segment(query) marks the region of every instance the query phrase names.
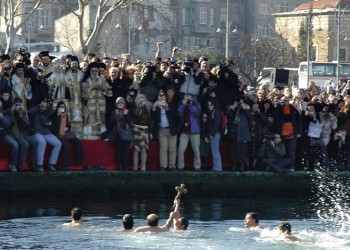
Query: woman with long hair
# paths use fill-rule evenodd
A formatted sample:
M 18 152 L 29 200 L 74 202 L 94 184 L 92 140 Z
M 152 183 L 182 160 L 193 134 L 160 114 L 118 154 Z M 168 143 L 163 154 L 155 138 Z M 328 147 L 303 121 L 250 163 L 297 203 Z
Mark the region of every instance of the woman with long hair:
M 56 108 L 50 119 L 52 122 L 52 127 L 54 135 L 59 139 L 62 144 L 61 150 L 63 151 L 63 159 L 61 171 L 67 170 L 70 165 L 71 151 L 70 142 L 72 143 L 75 151 L 75 166 L 82 166 L 83 156 L 83 151 L 81 142 L 71 130 L 71 127 L 69 119 L 68 112 L 66 105 L 64 101 L 59 101 L 56 106 Z
M 208 137 L 210 142 L 210 146 L 213 160 L 213 166 L 212 170 L 217 172 L 222 171 L 222 162 L 220 152 L 220 147 L 219 147 L 221 136 L 220 131 L 221 111 L 218 107 L 218 104 L 215 99 L 212 99 L 207 102 L 208 110 L 208 118 L 207 125 Z

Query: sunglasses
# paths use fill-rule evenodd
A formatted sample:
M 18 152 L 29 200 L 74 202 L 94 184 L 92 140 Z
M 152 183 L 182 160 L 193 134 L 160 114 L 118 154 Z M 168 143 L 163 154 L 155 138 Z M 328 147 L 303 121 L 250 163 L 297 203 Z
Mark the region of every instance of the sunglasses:
M 202 117 L 202 119 L 207 119 L 209 117 Z
M 208 104 L 208 106 L 213 106 L 213 104 Z

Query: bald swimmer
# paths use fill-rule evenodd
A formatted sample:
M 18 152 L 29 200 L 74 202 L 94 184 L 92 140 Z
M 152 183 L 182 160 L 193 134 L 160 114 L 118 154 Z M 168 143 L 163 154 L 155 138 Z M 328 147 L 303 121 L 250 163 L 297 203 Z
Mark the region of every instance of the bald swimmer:
M 137 233 L 140 232 L 165 232 L 169 231 L 170 228 L 172 224 L 173 218 L 174 220 L 174 214 L 175 213 L 171 212 L 165 224 L 166 225 L 160 226 L 162 227 L 158 226 L 158 224 L 159 220 L 157 215 L 156 214 L 152 214 L 148 215 L 146 220 L 147 224 L 147 226 L 138 227 L 133 231 Z

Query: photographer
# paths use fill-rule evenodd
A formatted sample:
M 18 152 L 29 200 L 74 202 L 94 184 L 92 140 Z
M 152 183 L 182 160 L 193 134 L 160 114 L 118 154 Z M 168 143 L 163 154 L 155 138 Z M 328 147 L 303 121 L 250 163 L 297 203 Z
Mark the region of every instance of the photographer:
M 159 64 L 154 64 L 150 62 L 145 65 L 142 71 L 142 75 L 140 85 L 139 94 L 141 94 L 145 95 L 146 99 L 152 102 L 156 101 L 159 90 L 163 89 L 165 84 L 165 81 L 162 75 L 158 75 L 159 69 Z
M 154 123 L 153 138 L 159 140 L 160 152 L 159 151 L 160 163 L 160 170 L 164 171 L 168 169 L 171 171 L 176 171 L 175 166 L 177 149 L 176 147 L 177 143 L 178 123 L 178 113 L 174 104 L 166 102 L 166 97 L 165 93 L 161 90 L 158 95 L 158 99 L 153 105 L 151 112 L 151 118 L 153 119 Z
M 36 159 L 37 142 L 30 132 L 29 126 L 29 122 L 27 113 L 24 109 L 21 98 L 15 97 L 13 103 L 14 101 L 12 108 L 10 109 L 11 123 L 8 133 L 16 140 L 20 147 L 18 166 L 18 171 L 23 171 L 23 165 L 26 161 L 27 155 L 29 148 L 30 143 L 32 147 L 32 161 L 35 161 Z M 35 164 L 32 166 L 35 167 Z
M 240 85 L 237 74 L 234 73 L 227 64 L 221 61 L 214 69 L 215 74 L 218 80 L 217 79 L 218 85 L 218 91 L 219 95 L 217 97 L 220 103 L 221 107 L 226 107 L 229 105 L 233 104 L 232 96 L 233 97 L 243 93 L 243 90 Z
M 180 119 L 180 130 L 181 132 L 179 137 L 178 158 L 178 165 L 177 167 L 179 171 L 183 170 L 185 165 L 184 156 L 186 149 L 188 145 L 188 141 L 190 140 L 194 156 L 194 167 L 195 171 L 200 171 L 201 163 L 199 147 L 200 147 L 200 122 L 199 118 L 201 112 L 199 104 L 193 101 L 191 94 L 185 94 L 182 103 L 178 108 L 178 111 Z
M 4 98 L 1 98 L 0 103 L 0 140 L 7 144 L 10 147 L 11 151 L 11 156 L 10 156 L 8 168 L 9 168 L 11 172 L 17 172 L 16 166 L 18 163 L 18 152 L 19 148 L 18 144 L 14 138 L 8 134 L 8 129 L 11 123 L 11 119 L 9 114 L 5 110 L 2 103 L 3 99 Z
M 54 171 L 56 170 L 55 166 L 58 158 L 61 147 L 61 143 L 54 134 L 50 130 L 52 123 L 49 118 L 53 114 L 48 109 L 48 103 L 46 99 L 38 105 L 28 110 L 29 118 L 30 116 L 30 121 L 32 126 L 35 130 L 35 134 L 33 135 L 34 139 L 38 142 L 37 153 L 37 162 L 36 166 L 35 171 L 42 172 L 44 171 L 43 165 L 46 146 L 49 144 L 52 146 L 52 150 L 49 159 L 48 171 Z
M 133 171 L 138 171 L 139 153 L 141 153 L 141 171 L 146 171 L 147 156 L 147 152 L 149 149 L 149 142 L 152 137 L 151 128 L 151 124 L 150 111 L 147 106 L 147 100 L 144 95 L 140 94 L 136 98 L 135 102 L 137 106 L 136 107 L 135 113 L 133 117 L 133 130 L 134 140 L 133 163 Z
M 227 130 L 228 128 L 227 136 L 230 141 L 230 161 L 232 165 L 232 170 L 244 171 L 244 166 L 247 160 L 247 145 L 250 140 L 251 142 L 250 125 L 250 106 L 246 102 L 243 95 L 236 98 L 232 98 L 234 103 L 233 105 L 228 106 L 227 113 Z
M 268 134 L 263 141 L 262 145 L 259 149 L 258 156 L 262 161 L 262 167 L 267 169 L 266 170 L 270 170 L 274 172 L 281 173 L 291 164 L 291 160 L 289 158 L 285 157 L 286 153 L 285 146 L 281 141 L 281 139 L 280 135 L 276 134 Z
M 10 75 L 9 72 L 11 71 L 10 64 L 2 62 L 1 64 L 0 62 L 0 94 L 6 88 L 11 88 L 11 85 L 9 79 Z M 2 55 L 1 57 L 7 58 L 9 59 L 11 58 L 7 55 Z
M 186 57 L 183 63 L 181 68 L 182 72 L 182 77 L 185 78 L 180 81 L 184 81 L 183 82 L 180 88 L 180 91 L 182 95 L 189 93 L 191 94 L 194 101 L 198 102 L 198 97 L 200 90 L 201 79 L 199 76 L 200 71 L 199 69 L 196 73 L 194 69 L 196 66 L 198 69 L 198 64 L 194 62 L 192 58 L 188 57 Z M 194 65 L 197 64 L 197 66 Z
M 62 144 L 63 158 L 61 171 L 65 171 L 70 166 L 71 152 L 72 151 L 69 142 L 73 144 L 75 152 L 75 166 L 82 166 L 83 154 L 82 146 L 81 142 L 71 130 L 71 126 L 69 120 L 68 111 L 66 105 L 63 101 L 58 101 L 55 111 L 50 118 L 52 122 L 52 130 L 54 134 L 59 140 Z

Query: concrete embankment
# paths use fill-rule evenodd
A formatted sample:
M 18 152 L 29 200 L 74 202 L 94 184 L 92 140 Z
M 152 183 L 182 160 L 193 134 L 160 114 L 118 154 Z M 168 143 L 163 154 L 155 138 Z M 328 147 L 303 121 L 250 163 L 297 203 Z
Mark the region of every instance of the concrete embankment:
M 232 196 L 249 194 L 250 195 L 263 195 L 284 194 L 290 196 L 309 192 L 318 185 L 316 181 L 326 176 L 333 178 L 338 181 L 345 180 L 349 180 L 350 175 L 348 172 L 328 173 L 302 172 L 297 172 L 286 174 L 278 174 L 263 172 L 245 172 L 241 174 L 234 172 L 223 172 L 219 173 L 209 172 L 145 172 L 90 171 L 82 172 L 78 171 L 62 172 L 56 172 L 36 173 L 32 172 L 16 173 L 0 172 L 0 196 L 66 196 L 77 195 L 81 196 L 98 195 L 103 196 L 126 195 L 124 196 L 141 195 L 147 196 L 154 195 L 161 196 L 174 194 L 174 187 L 184 183 L 190 191 L 189 195 L 198 197 L 203 196 Z

